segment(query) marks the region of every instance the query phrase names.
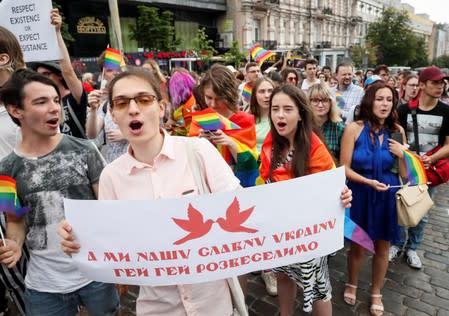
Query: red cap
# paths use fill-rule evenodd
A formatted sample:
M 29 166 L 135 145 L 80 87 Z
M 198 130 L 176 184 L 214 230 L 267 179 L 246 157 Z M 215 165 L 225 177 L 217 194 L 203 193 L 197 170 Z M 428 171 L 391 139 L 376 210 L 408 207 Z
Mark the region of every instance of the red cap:
M 428 80 L 434 81 L 438 81 L 444 79 L 449 79 L 449 76 L 442 72 L 441 69 L 435 66 L 431 66 L 426 68 L 419 73 L 419 82 L 424 82 Z

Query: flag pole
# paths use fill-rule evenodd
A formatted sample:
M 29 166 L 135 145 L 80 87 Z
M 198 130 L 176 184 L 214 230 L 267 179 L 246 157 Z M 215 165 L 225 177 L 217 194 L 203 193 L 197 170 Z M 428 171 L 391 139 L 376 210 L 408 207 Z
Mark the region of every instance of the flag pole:
M 122 53 L 123 53 L 123 46 L 121 30 L 120 23 L 120 17 L 118 7 L 117 0 L 108 0 L 111 19 L 112 26 L 112 30 L 113 46 L 117 49 Z

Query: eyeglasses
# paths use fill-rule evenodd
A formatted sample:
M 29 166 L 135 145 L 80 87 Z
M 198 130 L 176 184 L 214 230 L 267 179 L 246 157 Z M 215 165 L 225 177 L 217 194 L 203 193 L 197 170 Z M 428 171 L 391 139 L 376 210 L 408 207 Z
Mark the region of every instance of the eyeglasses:
M 319 105 L 317 104 L 322 103 L 324 106 L 324 104 L 328 104 L 330 100 L 328 99 L 317 99 L 313 98 L 315 99 L 310 99 L 310 102 L 315 105 Z
M 406 86 L 414 88 L 416 88 L 420 85 L 416 84 L 406 84 Z
M 139 96 L 131 97 L 118 97 L 112 100 L 112 104 L 114 108 L 118 110 L 122 110 L 126 109 L 129 105 L 131 100 L 134 100 L 135 102 L 141 110 L 144 108 L 151 106 L 157 98 L 153 95 L 137 95 Z
M 287 77 L 287 81 L 292 82 L 293 81 L 297 81 L 297 78 L 295 77 Z

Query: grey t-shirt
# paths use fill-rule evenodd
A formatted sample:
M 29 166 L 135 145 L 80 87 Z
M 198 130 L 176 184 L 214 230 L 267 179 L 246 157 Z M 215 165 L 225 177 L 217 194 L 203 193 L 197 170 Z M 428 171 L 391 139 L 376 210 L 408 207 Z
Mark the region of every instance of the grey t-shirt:
M 23 205 L 32 207 L 32 211 L 25 215 L 26 229 L 26 236 L 25 240 L 30 252 L 30 260 L 26 277 L 25 283 L 28 288 L 43 292 L 58 293 L 68 293 L 76 290 L 91 282 L 82 276 L 70 258 L 62 252 L 60 245 L 60 238 L 57 233 L 61 222 L 65 217 L 63 205 L 63 198 L 79 199 L 87 200 L 96 199 L 92 185 L 97 183 L 105 163 L 96 147 L 88 141 L 63 134 L 61 141 L 53 151 L 41 157 L 25 157 L 14 151 L 6 157 L 0 161 L 0 174 L 9 176 L 17 180 L 17 193 Z

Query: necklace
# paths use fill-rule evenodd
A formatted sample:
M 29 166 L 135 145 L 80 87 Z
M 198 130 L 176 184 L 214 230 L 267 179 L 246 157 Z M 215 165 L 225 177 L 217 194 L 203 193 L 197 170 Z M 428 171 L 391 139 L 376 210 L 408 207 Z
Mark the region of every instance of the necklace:
M 285 158 L 282 161 L 278 162 L 277 167 L 279 167 L 290 162 L 293 158 L 293 157 L 295 150 L 293 149 L 291 149 L 287 154 Z

